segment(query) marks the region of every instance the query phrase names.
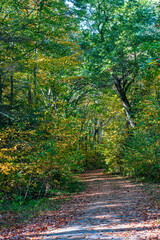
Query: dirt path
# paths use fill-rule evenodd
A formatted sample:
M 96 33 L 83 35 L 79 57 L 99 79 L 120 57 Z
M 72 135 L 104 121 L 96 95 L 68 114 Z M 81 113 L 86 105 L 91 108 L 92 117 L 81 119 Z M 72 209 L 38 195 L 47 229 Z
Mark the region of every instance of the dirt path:
M 75 240 L 86 239 L 90 240 L 95 239 L 112 239 L 117 240 L 130 239 L 134 240 L 141 239 L 148 239 L 152 240 L 156 239 L 160 239 L 160 211 L 157 199 L 151 199 L 141 187 L 122 177 L 115 177 L 103 174 L 103 171 L 97 170 L 99 171 L 92 171 L 81 176 L 86 186 L 85 192 L 77 195 L 60 209 L 58 214 L 57 225 L 55 218 L 50 219 L 50 227 L 44 228 L 45 231 L 36 232 L 32 231 L 22 234 L 21 238 L 17 235 L 17 239 L 54 239 L 65 240 L 73 239 Z M 51 217 L 49 214 L 47 218 Z M 9 238 L 12 239 L 16 239 L 16 238 Z

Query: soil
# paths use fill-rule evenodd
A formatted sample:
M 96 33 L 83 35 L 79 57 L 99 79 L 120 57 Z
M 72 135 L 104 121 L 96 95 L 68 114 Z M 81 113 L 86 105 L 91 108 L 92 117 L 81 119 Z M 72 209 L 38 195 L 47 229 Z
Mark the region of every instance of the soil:
M 136 183 L 124 177 L 105 174 L 103 170 L 94 170 L 81 175 L 82 180 L 85 185 L 85 191 L 75 195 L 69 200 L 64 203 L 58 211 L 45 213 L 40 219 L 36 219 L 35 222 L 30 222 L 30 227 L 26 225 L 22 228 L 22 227 L 14 234 L 7 238 L 2 237 L 1 239 L 41 239 L 78 240 L 85 239 L 90 240 L 94 239 L 133 240 L 137 240 L 141 239 L 148 240 L 160 239 L 160 206 L 158 198 L 159 194 L 159 188 L 157 188 L 152 191 L 147 192 L 146 189 L 153 190 L 146 185 Z

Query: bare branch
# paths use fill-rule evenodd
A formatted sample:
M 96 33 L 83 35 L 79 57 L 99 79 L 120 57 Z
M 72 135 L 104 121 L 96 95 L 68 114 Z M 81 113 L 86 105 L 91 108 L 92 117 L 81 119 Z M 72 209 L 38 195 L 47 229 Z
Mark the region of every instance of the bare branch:
M 2 112 L 0 112 L 1 115 L 3 115 L 8 118 L 14 121 L 17 121 L 15 119 L 11 117 L 7 114 Z

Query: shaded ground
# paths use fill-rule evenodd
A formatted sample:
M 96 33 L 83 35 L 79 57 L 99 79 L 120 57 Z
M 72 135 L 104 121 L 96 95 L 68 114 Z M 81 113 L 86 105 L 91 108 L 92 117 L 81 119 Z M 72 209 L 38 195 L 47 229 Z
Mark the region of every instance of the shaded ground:
M 138 239 L 148 239 L 152 240 L 156 239 L 160 239 L 160 206 L 157 198 L 158 194 L 158 189 L 156 197 L 154 194 L 147 194 L 143 187 L 132 182 L 123 177 L 116 177 L 104 174 L 102 170 L 98 170 L 83 174 L 81 175 L 86 187 L 84 192 L 75 196 L 64 204 L 59 211 L 53 212 L 48 212 L 39 218 L 23 226 L 18 226 L 10 231 L 10 233 L 3 231 L 0 239 L 56 239 L 67 240 L 71 239 L 73 240 L 86 239 L 90 240 L 95 239 L 112 239 L 116 240 L 131 239 L 135 240 Z

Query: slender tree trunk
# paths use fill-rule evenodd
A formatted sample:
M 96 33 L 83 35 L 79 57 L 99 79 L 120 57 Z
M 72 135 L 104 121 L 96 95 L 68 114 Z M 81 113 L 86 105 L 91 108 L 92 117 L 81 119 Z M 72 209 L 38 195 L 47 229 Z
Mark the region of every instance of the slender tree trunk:
M 2 84 L 2 73 L 0 70 L 0 106 L 2 103 L 2 95 L 3 91 Z M 0 126 L 2 123 L 2 114 L 0 114 Z
M 85 141 L 85 148 L 86 154 L 88 149 L 87 142 L 87 137 L 86 135 L 84 139 Z M 88 167 L 88 159 L 86 157 L 86 167 Z
M 87 151 L 88 150 L 88 146 L 87 142 L 88 140 L 86 135 L 85 137 L 85 150 Z
M 97 130 L 97 143 L 100 144 L 100 127 L 98 127 Z
M 13 107 L 14 93 L 14 88 L 13 75 L 11 75 L 10 78 L 11 89 L 10 96 L 10 103 L 11 109 Z
M 35 65 L 34 70 L 34 78 L 33 82 L 34 86 L 34 96 L 36 104 L 37 102 L 37 68 Z
M 51 105 L 50 100 L 51 102 L 51 96 L 52 92 L 51 91 L 51 87 L 49 87 L 48 94 L 49 106 Z
M 31 87 L 31 83 L 29 78 L 29 74 L 27 77 L 28 85 L 28 105 L 30 109 L 32 102 L 32 98 Z
M 50 88 L 51 89 L 51 93 L 53 97 L 54 104 L 55 108 L 56 111 L 58 107 L 57 101 L 57 98 L 58 94 L 56 90 L 55 83 L 56 82 L 53 82 Z
M 31 89 L 31 85 L 29 83 L 28 90 L 28 106 L 31 107 L 32 99 Z
M 0 70 L 0 104 L 2 104 L 2 95 L 3 91 L 2 84 L 2 72 Z
M 100 126 L 98 126 L 97 131 L 97 142 L 98 146 L 97 151 L 97 160 L 99 163 L 99 151 L 100 137 Z
M 28 84 L 28 105 L 29 119 L 30 124 L 32 121 L 32 96 L 31 87 L 31 83 L 29 77 L 30 76 L 27 76 Z

